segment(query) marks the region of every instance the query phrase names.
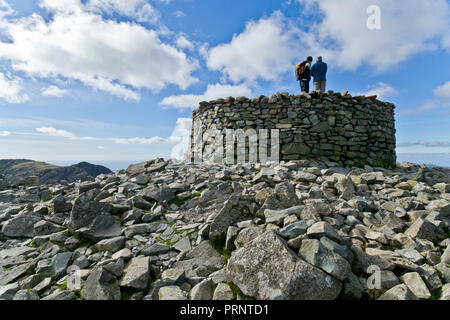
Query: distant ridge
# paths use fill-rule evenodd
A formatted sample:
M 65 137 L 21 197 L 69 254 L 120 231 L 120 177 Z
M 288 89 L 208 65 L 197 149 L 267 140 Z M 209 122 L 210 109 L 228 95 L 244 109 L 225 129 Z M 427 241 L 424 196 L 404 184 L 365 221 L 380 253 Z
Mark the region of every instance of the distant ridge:
M 73 182 L 84 177 L 89 176 L 95 177 L 100 174 L 108 174 L 113 172 L 106 167 L 98 165 L 91 164 L 87 162 L 83 162 L 69 166 L 59 166 L 43 162 L 41 162 L 25 159 L 6 159 L 4 160 L 0 160 L 0 173 L 7 177 L 9 181 L 13 183 L 18 182 L 28 176 L 38 176 L 40 184 L 52 184 L 64 180 L 69 182 Z

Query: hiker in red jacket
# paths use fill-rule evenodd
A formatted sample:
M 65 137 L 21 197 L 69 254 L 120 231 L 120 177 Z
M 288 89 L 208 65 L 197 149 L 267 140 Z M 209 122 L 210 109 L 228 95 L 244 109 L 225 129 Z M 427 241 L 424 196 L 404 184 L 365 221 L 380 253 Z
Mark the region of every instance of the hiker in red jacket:
M 296 72 L 297 81 L 300 81 L 300 87 L 302 92 L 310 93 L 309 92 L 309 86 L 311 78 L 311 64 L 313 60 L 313 59 L 310 55 L 306 60 L 298 64 L 297 63 Z

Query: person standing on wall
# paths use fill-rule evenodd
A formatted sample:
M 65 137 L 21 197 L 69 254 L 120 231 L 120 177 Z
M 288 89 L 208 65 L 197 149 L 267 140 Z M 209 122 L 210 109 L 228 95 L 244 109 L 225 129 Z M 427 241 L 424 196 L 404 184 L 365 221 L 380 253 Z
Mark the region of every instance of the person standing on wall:
M 312 57 L 308 57 L 306 60 L 296 65 L 296 73 L 297 81 L 300 81 L 300 84 L 301 92 L 304 92 L 309 93 L 309 88 L 311 77 L 311 66 L 313 59 Z
M 317 62 L 312 66 L 311 70 L 311 74 L 314 78 L 314 91 L 325 92 L 326 86 L 326 82 L 327 64 L 322 61 L 322 56 L 318 56 L 317 58 Z

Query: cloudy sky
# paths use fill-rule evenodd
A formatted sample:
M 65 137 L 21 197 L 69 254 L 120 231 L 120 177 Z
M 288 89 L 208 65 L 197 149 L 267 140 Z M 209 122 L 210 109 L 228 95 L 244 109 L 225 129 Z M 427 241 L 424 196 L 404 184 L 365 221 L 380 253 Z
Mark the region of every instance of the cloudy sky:
M 329 66 L 328 88 L 337 91 L 347 90 L 352 94 L 377 94 L 379 98 L 396 104 L 397 149 L 399 160 L 450 165 L 450 0 L 444 0 L 181 0 L 0 0 L 0 158 L 24 158 L 67 164 L 84 160 L 108 165 L 114 169 L 159 156 L 169 158 L 183 151 L 190 128 L 192 110 L 201 101 L 223 97 L 244 95 L 251 97 L 286 91 L 298 94 L 298 84 L 293 76 L 295 64 L 308 55 L 322 55 Z M 376 4 L 380 9 L 380 30 L 366 27 L 373 13 L 367 8 Z

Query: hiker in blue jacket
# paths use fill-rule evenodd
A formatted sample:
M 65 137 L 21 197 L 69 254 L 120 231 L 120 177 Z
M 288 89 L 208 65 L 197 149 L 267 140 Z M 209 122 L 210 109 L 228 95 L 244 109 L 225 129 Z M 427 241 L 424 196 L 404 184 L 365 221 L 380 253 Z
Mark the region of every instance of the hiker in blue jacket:
M 317 58 L 317 62 L 312 66 L 311 70 L 311 74 L 314 78 L 314 90 L 317 91 L 321 92 L 325 92 L 326 86 L 326 82 L 327 64 L 322 61 L 322 56 L 318 56 Z

